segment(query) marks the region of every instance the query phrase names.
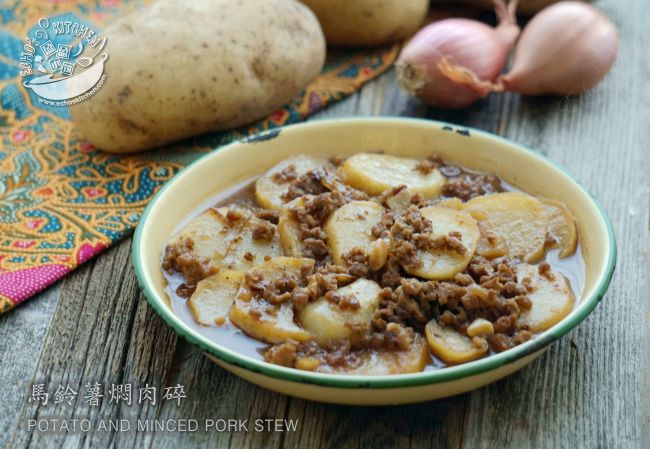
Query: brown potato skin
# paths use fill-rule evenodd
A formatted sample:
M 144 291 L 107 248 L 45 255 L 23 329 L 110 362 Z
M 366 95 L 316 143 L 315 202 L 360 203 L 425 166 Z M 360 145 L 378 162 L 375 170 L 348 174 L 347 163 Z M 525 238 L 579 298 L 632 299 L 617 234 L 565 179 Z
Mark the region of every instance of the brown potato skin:
M 410 36 L 422 25 L 428 10 L 429 0 L 300 0 L 312 9 L 318 18 L 324 31 L 328 45 L 341 47 L 376 46 L 399 42 Z
M 322 69 L 325 58 L 325 40 L 317 19 L 309 9 L 295 0 L 243 0 L 236 2 L 225 0 L 195 0 L 191 2 L 161 0 L 117 21 L 105 29 L 107 40 L 106 82 L 95 95 L 70 108 L 73 120 L 83 137 L 103 151 L 118 153 L 140 151 L 209 131 L 232 128 L 253 122 L 275 111 L 296 96 Z

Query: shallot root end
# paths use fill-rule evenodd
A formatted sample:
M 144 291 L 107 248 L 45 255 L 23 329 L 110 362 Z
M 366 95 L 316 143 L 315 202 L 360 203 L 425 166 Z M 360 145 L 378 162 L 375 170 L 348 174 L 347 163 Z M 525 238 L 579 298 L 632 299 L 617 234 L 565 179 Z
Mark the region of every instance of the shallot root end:
M 395 64 L 396 66 L 397 76 L 399 84 L 408 92 L 413 95 L 414 95 L 427 84 L 428 77 L 426 64 L 413 64 L 403 61 L 399 61 Z

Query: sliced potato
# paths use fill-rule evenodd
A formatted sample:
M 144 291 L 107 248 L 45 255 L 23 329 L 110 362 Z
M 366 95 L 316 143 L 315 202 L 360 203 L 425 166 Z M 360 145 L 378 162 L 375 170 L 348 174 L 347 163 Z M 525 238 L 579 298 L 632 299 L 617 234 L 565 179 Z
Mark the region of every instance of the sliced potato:
M 491 321 L 481 318 L 475 318 L 467 327 L 467 333 L 468 337 L 494 335 L 494 327 Z
M 236 296 L 239 289 L 240 283 L 244 276 L 244 272 L 235 270 L 223 270 L 215 274 L 198 282 L 196 289 L 188 301 L 188 305 L 196 321 L 201 324 L 211 326 L 222 324 L 228 316 L 230 308 Z
M 432 320 L 425 326 L 425 334 L 430 348 L 434 355 L 446 363 L 453 364 L 465 363 L 482 357 L 487 354 L 488 348 L 487 344 L 481 347 L 477 347 L 471 339 L 450 327 L 443 327 L 438 324 L 436 320 Z
M 431 221 L 433 230 L 432 234 L 433 238 L 447 235 L 451 232 L 455 231 L 461 234 L 460 240 L 466 250 L 464 254 L 444 249 L 418 250 L 418 256 L 423 263 L 416 267 L 405 267 L 406 271 L 410 274 L 428 279 L 436 280 L 451 279 L 456 274 L 463 271 L 469 263 L 473 255 L 480 237 L 480 233 L 476 220 L 467 212 L 444 207 L 432 206 L 421 209 L 421 215 Z
M 365 249 L 375 239 L 372 234 L 372 227 L 381 222 L 385 210 L 380 204 L 370 201 L 352 201 L 335 211 L 325 225 L 324 229 L 328 237 L 328 243 L 332 251 L 332 255 L 335 262 L 340 265 L 346 265 L 342 256 L 357 246 Z
M 231 239 L 235 237 L 246 221 L 246 219 L 231 223 L 225 218 L 229 207 L 223 207 L 216 209 L 209 209 L 193 219 L 183 228 L 181 232 L 171 238 L 167 245 L 170 246 L 175 244 L 184 238 L 189 238 L 194 242 L 192 252 L 199 257 L 211 259 L 214 266 L 218 266 L 220 262 L 227 253 Z
M 527 295 L 532 303 L 532 309 L 519 317 L 519 322 L 529 325 L 532 332 L 541 332 L 548 329 L 557 323 L 570 313 L 575 301 L 575 297 L 565 277 L 559 273 L 551 270 L 550 275 L 551 279 L 539 274 L 538 265 L 520 264 L 516 268 L 516 273 L 519 281 L 529 285 L 532 289 Z M 527 277 L 531 282 L 524 281 Z
M 402 351 L 398 350 L 373 350 L 359 351 L 357 354 L 361 361 L 359 365 L 354 368 L 345 367 L 333 368 L 327 365 L 322 365 L 314 371 L 342 374 L 359 375 L 380 375 L 413 373 L 423 371 L 426 366 L 430 363 L 431 359 L 429 350 L 422 335 L 416 334 L 409 350 Z
M 262 273 L 266 279 L 276 279 L 286 273 L 297 276 L 303 273 L 311 273 L 315 264 L 314 259 L 307 258 L 283 257 L 274 257 L 269 260 L 259 264 L 252 268 L 254 271 Z
M 546 210 L 549 220 L 548 227 L 548 231 L 556 241 L 555 247 L 560 247 L 559 258 L 567 257 L 575 253 L 578 241 L 578 234 L 575 219 L 573 215 L 566 205 L 562 202 L 557 200 L 546 198 L 540 199 Z
M 248 270 L 255 265 L 263 262 L 265 258 L 281 256 L 280 237 L 275 225 L 266 222 L 267 225 L 276 229 L 271 240 L 255 240 L 253 237 L 255 228 L 259 225 L 263 223 L 263 220 L 251 214 L 235 236 L 232 238 L 227 252 L 220 264 L 223 267 L 230 269 Z
M 263 260 L 265 256 L 274 257 L 281 255 L 279 234 L 275 232 L 272 240 L 254 240 L 253 235 L 253 229 L 263 221 L 244 208 L 231 206 L 214 209 L 210 209 L 194 219 L 185 227 L 181 233 L 174 237 L 169 244 L 173 244 L 183 237 L 190 238 L 194 243 L 192 252 L 200 257 L 206 257 L 210 259 L 214 267 L 222 269 L 237 269 L 246 270 Z M 240 214 L 241 218 L 237 220 L 227 220 L 227 214 L 232 208 Z
M 360 307 L 356 309 L 343 309 L 324 298 L 319 299 L 306 305 L 298 314 L 298 320 L 304 328 L 310 332 L 319 343 L 324 343 L 331 340 L 339 340 L 351 338 L 352 333 L 350 325 L 369 323 L 379 303 L 379 293 L 382 289 L 374 282 L 364 278 L 360 278 L 351 284 L 338 289 L 337 293 L 342 296 L 353 295 L 359 303 Z
M 477 255 L 482 256 L 488 259 L 492 259 L 507 255 L 509 251 L 508 245 L 503 236 L 493 231 L 493 224 L 485 220 L 478 223 L 481 236 L 477 245 L 476 252 Z
M 478 220 L 484 222 L 495 236 L 504 240 L 508 248 L 508 256 L 513 257 L 521 257 L 524 262 L 533 262 L 539 260 L 543 255 L 548 220 L 545 209 L 539 200 L 529 195 L 519 192 L 506 192 L 473 198 L 466 203 L 466 209 Z
M 253 297 L 246 286 L 242 285 L 230 310 L 229 316 L 232 322 L 253 338 L 271 343 L 279 343 L 291 339 L 301 342 L 309 341 L 312 337 L 310 333 L 298 326 L 294 320 L 294 314 L 291 302 L 286 302 L 280 305 L 273 305 L 262 299 Z M 288 273 L 298 277 L 305 271 L 311 271 L 314 266 L 314 260 L 305 258 L 277 257 L 254 267 L 254 271 L 261 273 L 266 280 L 279 279 Z
M 449 208 L 459 210 L 463 210 L 465 207 L 465 203 L 461 200 L 460 199 L 455 197 L 450 197 L 452 198 L 445 198 L 435 203 L 436 206 Z
M 346 183 L 371 195 L 378 195 L 389 189 L 405 184 L 411 193 L 420 193 L 426 198 L 435 198 L 440 195 L 445 178 L 436 168 L 426 175 L 416 169 L 420 162 L 418 159 L 404 158 L 374 153 L 359 153 L 347 159 L 338 170 Z
M 302 257 L 304 254 L 304 248 L 300 239 L 297 224 L 284 209 L 280 216 L 277 228 L 280 236 L 280 241 L 282 249 L 285 255 L 293 257 Z
M 295 323 L 293 310 L 291 303 L 284 303 L 279 306 L 271 306 L 265 301 L 257 299 L 252 299 L 248 301 L 236 299 L 231 308 L 229 316 L 232 322 L 253 338 L 270 343 L 279 343 L 288 339 L 292 339 L 301 342 L 309 341 L 312 337 L 310 333 L 301 328 Z
M 300 257 L 304 256 L 304 248 L 299 233 L 298 223 L 293 219 L 289 209 L 296 207 L 302 207 L 305 201 L 305 197 L 299 197 L 284 206 L 281 211 L 277 229 L 279 233 L 281 246 L 285 255 L 293 257 Z
M 362 362 L 360 366 L 345 372 L 346 374 L 361 375 L 376 375 L 403 374 L 423 371 L 426 366 L 431 360 L 430 354 L 424 339 L 419 334 L 415 334 L 414 339 L 408 351 L 391 350 L 367 351 L 362 357 Z
M 255 197 L 259 205 L 265 208 L 280 210 L 285 203 L 281 196 L 289 189 L 289 183 L 285 182 L 279 182 L 274 179 L 274 175 L 279 173 L 290 166 L 294 166 L 294 171 L 298 177 L 309 171 L 319 168 L 324 167 L 333 172 L 335 168 L 327 159 L 320 157 L 308 155 L 298 155 L 282 161 L 272 168 L 264 175 L 257 180 L 255 186 Z
M 399 212 L 407 209 L 412 205 L 411 200 L 413 196 L 412 192 L 407 189 L 402 189 L 397 193 L 393 195 L 388 196 L 385 200 L 386 206 L 393 211 Z

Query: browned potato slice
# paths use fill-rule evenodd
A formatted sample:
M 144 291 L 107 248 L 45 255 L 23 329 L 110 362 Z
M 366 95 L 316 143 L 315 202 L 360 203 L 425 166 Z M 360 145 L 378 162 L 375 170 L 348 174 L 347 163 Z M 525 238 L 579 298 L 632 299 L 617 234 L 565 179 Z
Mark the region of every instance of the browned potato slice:
M 243 301 L 237 298 L 230 309 L 230 319 L 247 334 L 255 339 L 271 343 L 278 343 L 291 339 L 301 342 L 309 341 L 312 337 L 310 333 L 301 328 L 295 323 L 293 310 L 291 303 L 285 303 L 279 306 L 274 306 L 270 308 L 267 302 L 256 299 L 252 299 L 249 301 Z
M 274 179 L 274 175 L 278 174 L 288 167 L 293 166 L 295 174 L 299 177 L 309 171 L 319 168 L 324 167 L 333 172 L 335 169 L 331 163 L 326 159 L 321 157 L 306 155 L 298 155 L 282 161 L 272 168 L 264 175 L 257 180 L 255 186 L 255 197 L 259 205 L 268 209 L 281 209 L 285 203 L 281 196 L 289 189 L 289 183 Z
M 375 282 L 361 277 L 351 284 L 338 289 L 337 293 L 342 296 L 351 295 L 359 302 L 360 307 L 356 309 L 343 309 L 324 298 L 319 299 L 306 305 L 298 314 L 298 320 L 304 328 L 310 332 L 319 343 L 324 343 L 330 340 L 340 340 L 350 338 L 352 333 L 350 325 L 369 323 L 379 303 L 379 293 L 381 289 Z
M 215 274 L 202 280 L 198 283 L 195 291 L 188 301 L 188 305 L 196 321 L 201 324 L 211 326 L 222 324 L 228 316 L 230 308 L 239 289 L 240 282 L 245 272 L 233 270 L 223 270 Z
M 246 270 L 270 257 L 276 257 L 281 255 L 280 242 L 280 237 L 275 225 L 264 221 L 251 214 L 248 218 L 235 237 L 232 239 L 227 252 L 220 266 L 230 269 L 237 269 Z M 274 230 L 271 240 L 259 239 L 255 239 L 254 230 L 261 224 L 268 226 Z
M 375 239 L 372 235 L 371 231 L 372 227 L 381 222 L 385 210 L 380 204 L 370 201 L 353 201 L 338 209 L 328 220 L 324 228 L 328 238 L 328 243 L 332 251 L 332 255 L 335 262 L 340 265 L 346 264 L 342 256 L 354 248 L 359 247 L 365 249 Z
M 467 333 L 468 337 L 485 336 L 494 335 L 494 327 L 491 321 L 481 318 L 475 318 L 467 327 Z
M 513 257 L 520 257 L 527 262 L 538 261 L 543 255 L 548 219 L 542 203 L 537 199 L 529 195 L 519 192 L 506 192 L 473 198 L 466 203 L 466 208 L 478 221 L 484 221 L 495 236 L 504 240 L 508 248 L 508 256 Z
M 411 200 L 414 195 L 409 189 L 402 189 L 398 193 L 389 196 L 385 199 L 385 203 L 387 207 L 393 211 L 398 212 L 403 211 L 409 208 L 412 204 Z
M 374 153 L 359 153 L 347 159 L 339 169 L 341 175 L 346 183 L 371 195 L 378 195 L 387 190 L 402 185 L 406 185 L 411 193 L 420 193 L 427 198 L 435 198 L 440 195 L 445 179 L 436 168 L 427 174 L 417 170 L 419 159 L 406 158 Z
M 279 233 L 281 246 L 284 254 L 293 257 L 304 257 L 304 248 L 301 240 L 299 236 L 298 224 L 292 217 L 289 211 L 290 208 L 295 207 L 300 207 L 304 205 L 305 197 L 299 197 L 284 206 L 281 211 L 277 229 Z
M 556 200 L 542 197 L 541 201 L 546 209 L 549 218 L 548 231 L 556 241 L 555 247 L 561 248 L 559 255 L 560 258 L 567 257 L 575 253 L 578 241 L 578 235 L 574 216 L 568 208 L 563 202 Z
M 487 221 L 481 221 L 478 223 L 481 236 L 476 249 L 476 254 L 484 257 L 488 259 L 492 259 L 507 255 L 509 250 L 507 243 L 503 237 L 497 233 L 493 231 L 493 225 Z
M 424 339 L 419 334 L 415 334 L 411 347 L 408 351 L 389 350 L 369 351 L 362 359 L 363 361 L 359 367 L 347 371 L 346 374 L 361 375 L 377 375 L 402 374 L 418 372 L 422 371 L 431 360 L 430 354 Z
M 302 342 L 309 341 L 312 337 L 310 333 L 298 326 L 294 320 L 294 314 L 291 302 L 286 302 L 280 305 L 272 305 L 262 299 L 253 297 L 248 289 L 242 285 L 230 310 L 229 316 L 232 322 L 253 338 L 271 343 L 278 343 L 290 339 Z M 299 277 L 303 272 L 313 270 L 314 260 L 304 258 L 276 257 L 255 267 L 254 271 L 261 273 L 265 280 L 279 279 L 288 274 Z
M 429 279 L 441 280 L 453 278 L 455 274 L 461 272 L 466 268 L 474 253 L 480 234 L 476 220 L 468 212 L 442 207 L 432 206 L 421 209 L 421 215 L 432 222 L 433 238 L 447 235 L 451 232 L 461 232 L 461 242 L 467 251 L 463 254 L 443 249 L 419 250 L 418 255 L 422 263 L 419 267 L 405 267 L 406 271 L 413 275 Z
M 280 236 L 280 241 L 282 249 L 285 255 L 293 257 L 302 257 L 304 254 L 304 248 L 299 236 L 297 223 L 292 219 L 287 211 L 283 210 L 281 214 L 277 228 Z
M 430 353 L 423 337 L 418 334 L 414 334 L 414 339 L 409 350 L 402 351 L 398 350 L 374 350 L 364 351 L 359 354 L 361 361 L 357 367 L 353 368 L 333 368 L 326 365 L 320 367 L 315 371 L 341 374 L 360 375 L 380 375 L 413 373 L 422 371 L 431 360 Z
M 452 197 L 454 198 L 446 198 L 441 200 L 434 204 L 437 206 L 449 208 L 459 210 L 463 210 L 465 207 L 465 203 L 461 200 L 458 198 Z
M 565 277 L 559 273 L 551 270 L 548 278 L 539 274 L 539 269 L 537 265 L 521 264 L 516 266 L 516 272 L 518 280 L 530 286 L 532 290 L 527 294 L 533 305 L 531 310 L 522 314 L 518 320 L 522 323 L 528 324 L 532 332 L 541 332 L 548 329 L 557 323 L 570 313 L 576 300 Z
M 443 327 L 438 324 L 436 320 L 432 320 L 426 325 L 425 330 L 426 337 L 430 348 L 434 355 L 446 363 L 453 364 L 465 363 L 483 357 L 488 352 L 488 345 L 477 347 L 471 339 L 450 327 Z
M 306 258 L 284 257 L 273 257 L 273 258 L 253 267 L 253 270 L 263 274 L 266 279 L 276 279 L 280 277 L 285 273 L 297 276 L 304 272 L 310 273 L 314 266 L 315 262 L 313 259 Z
M 244 220 L 231 223 L 225 218 L 229 207 L 221 207 L 217 209 L 209 209 L 193 219 L 183 228 L 181 232 L 172 237 L 168 243 L 169 246 L 173 245 L 185 238 L 189 238 L 193 243 L 193 248 L 192 252 L 199 257 L 211 259 L 214 266 L 218 266 L 220 261 L 225 257 L 231 240 L 239 231 L 245 222 Z

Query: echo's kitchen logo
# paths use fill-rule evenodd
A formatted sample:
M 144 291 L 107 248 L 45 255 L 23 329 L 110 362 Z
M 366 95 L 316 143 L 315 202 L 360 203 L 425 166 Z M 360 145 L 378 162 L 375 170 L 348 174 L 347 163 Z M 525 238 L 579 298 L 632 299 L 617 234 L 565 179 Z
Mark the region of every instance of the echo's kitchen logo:
M 23 79 L 23 85 L 34 92 L 42 103 L 54 106 L 67 106 L 89 98 L 102 86 L 106 77 L 104 73 L 104 64 L 108 57 L 104 50 L 106 46 L 106 37 L 102 37 L 87 26 L 71 20 L 52 21 L 42 17 L 26 38 L 19 64 L 20 74 Z

